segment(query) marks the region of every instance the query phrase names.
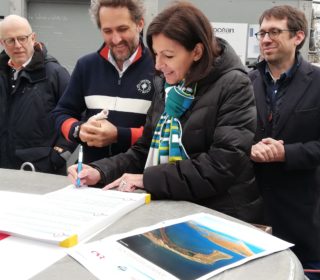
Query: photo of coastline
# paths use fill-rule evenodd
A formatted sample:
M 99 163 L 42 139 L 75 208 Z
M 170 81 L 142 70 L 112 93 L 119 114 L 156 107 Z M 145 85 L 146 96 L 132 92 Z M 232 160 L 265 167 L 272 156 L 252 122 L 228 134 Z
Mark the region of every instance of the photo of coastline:
M 117 242 L 171 274 L 180 279 L 190 280 L 194 280 L 220 268 L 234 263 L 262 252 L 265 250 L 230 235 L 215 230 L 194 220 L 189 220 L 184 222 L 179 223 L 120 239 Z

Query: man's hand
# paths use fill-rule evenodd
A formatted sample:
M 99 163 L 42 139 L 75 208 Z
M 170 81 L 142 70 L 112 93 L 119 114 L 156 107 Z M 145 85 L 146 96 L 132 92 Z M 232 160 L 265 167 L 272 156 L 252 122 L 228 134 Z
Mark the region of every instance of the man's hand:
M 116 142 L 117 142 L 117 140 L 118 134 L 117 129 L 112 123 L 105 119 L 103 120 L 97 120 L 93 118 L 90 118 L 87 122 L 81 125 L 80 129 L 79 138 L 80 138 L 82 142 L 86 142 L 88 146 L 100 147 L 104 147 Z
M 277 140 L 270 138 L 265 138 L 256 144 L 252 146 L 251 153 L 251 159 L 256 162 L 284 162 L 285 160 L 285 155 L 284 142 L 281 140 Z

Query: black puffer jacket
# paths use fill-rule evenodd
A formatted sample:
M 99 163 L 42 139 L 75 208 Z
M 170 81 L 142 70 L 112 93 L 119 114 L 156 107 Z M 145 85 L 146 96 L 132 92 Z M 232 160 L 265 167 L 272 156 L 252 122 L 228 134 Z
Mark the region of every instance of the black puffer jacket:
M 138 141 L 127 153 L 93 163 L 103 172 L 107 183 L 121 176 L 124 172 L 133 173 L 144 173 L 143 180 L 146 191 L 151 193 L 152 199 L 168 199 L 192 201 L 249 222 L 259 222 L 261 217 L 261 199 L 255 184 L 254 176 L 249 155 L 254 136 L 256 125 L 256 111 L 252 86 L 243 66 L 235 53 L 225 41 L 219 40 L 224 53 L 217 60 L 211 73 L 203 80 L 199 81 L 195 100 L 192 106 L 180 119 L 183 129 L 183 136 L 182 141 L 190 159 L 179 161 L 174 164 L 162 164 L 157 166 L 149 167 L 144 170 L 144 166 L 155 127 L 164 108 L 165 101 L 163 89 L 163 81 L 159 83 L 152 105 L 149 111 L 143 135 Z
M 69 80 L 70 76 L 66 69 L 61 66 L 56 59 L 48 55 L 45 46 L 38 43 L 35 47 L 35 52 L 30 63 L 25 68 L 20 71 L 14 89 L 11 83 L 11 69 L 8 65 L 9 58 L 5 52 L 0 53 L 0 81 L 1 85 L 0 90 L 0 168 L 8 168 L 19 169 L 22 163 L 27 162 L 31 162 L 35 167 L 37 171 L 55 173 L 61 174 L 65 173 L 65 159 L 57 152 L 52 148 L 56 145 L 63 148 L 64 152 L 68 151 L 72 152 L 74 148 L 74 144 L 69 143 L 55 131 L 54 120 L 50 113 L 55 107 Z M 67 156 L 68 152 L 63 154 Z

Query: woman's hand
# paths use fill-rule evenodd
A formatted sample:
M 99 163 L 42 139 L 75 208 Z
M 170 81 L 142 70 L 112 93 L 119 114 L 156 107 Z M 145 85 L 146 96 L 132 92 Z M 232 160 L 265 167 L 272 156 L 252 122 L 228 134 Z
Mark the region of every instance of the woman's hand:
M 105 186 L 103 189 L 106 190 L 114 188 L 116 188 L 120 191 L 127 192 L 133 192 L 136 188 L 142 189 L 144 188 L 143 183 L 143 174 L 132 174 L 126 173 L 122 175 L 122 176 L 111 183 Z
M 68 168 L 68 177 L 71 182 L 75 185 L 78 177 L 80 180 L 80 185 L 94 185 L 98 183 L 101 179 L 101 178 L 100 174 L 98 170 L 88 165 L 84 164 L 82 165 L 82 169 L 78 174 L 77 170 L 78 166 L 77 165 L 73 165 Z

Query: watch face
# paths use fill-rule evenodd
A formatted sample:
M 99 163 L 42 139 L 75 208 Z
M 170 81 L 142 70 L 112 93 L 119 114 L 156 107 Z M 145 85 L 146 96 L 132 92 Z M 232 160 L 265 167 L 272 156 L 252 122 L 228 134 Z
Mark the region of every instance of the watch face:
M 80 129 L 80 125 L 77 125 L 74 130 L 73 135 L 74 138 L 78 138 L 79 136 Z

